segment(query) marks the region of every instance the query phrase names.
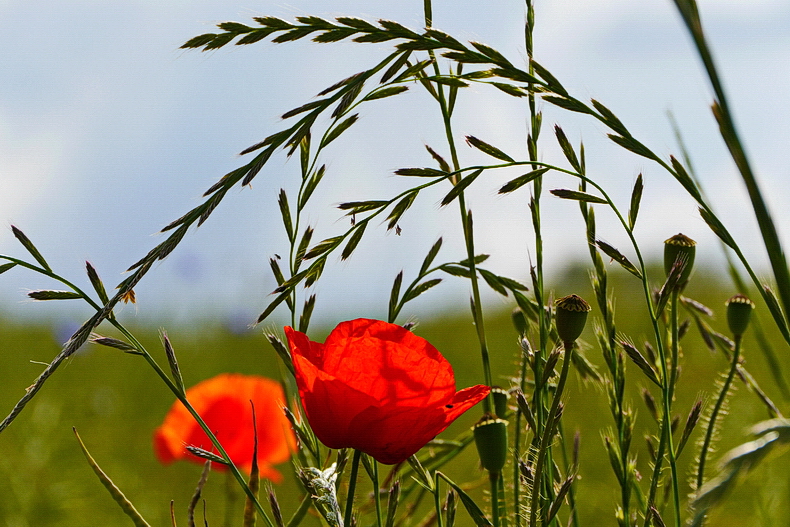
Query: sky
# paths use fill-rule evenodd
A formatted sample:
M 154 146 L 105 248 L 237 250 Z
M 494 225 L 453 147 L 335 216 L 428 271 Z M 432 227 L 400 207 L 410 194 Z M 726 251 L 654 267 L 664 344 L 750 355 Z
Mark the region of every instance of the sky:
M 57 272 L 88 289 L 83 263 L 89 259 L 110 288 L 125 278 L 124 271 L 163 239 L 158 230 L 201 202 L 201 194 L 224 174 L 246 162 L 237 153 L 283 127 L 279 115 L 308 101 L 334 82 L 371 66 L 391 51 L 390 44 L 260 43 L 208 52 L 178 49 L 182 43 L 228 19 L 251 24 L 253 16 L 355 16 L 369 20 L 394 19 L 416 30 L 422 26 L 422 2 L 365 2 L 352 0 L 234 3 L 225 1 L 27 2 L 0 0 L 0 228 L 0 254 L 27 257 L 9 229 L 14 224 L 32 239 Z M 677 120 L 705 192 L 754 265 L 764 271 L 767 261 L 742 183 L 718 135 L 709 107 L 713 96 L 672 2 L 665 0 L 537 0 L 534 56 L 580 99 L 597 98 L 615 112 L 635 136 L 664 157 L 680 152 L 667 114 Z M 280 187 L 294 197 L 298 183 L 298 164 L 278 154 L 249 187 L 232 190 L 207 223 L 191 231 L 172 255 L 155 266 L 137 287 L 138 305 L 123 307 L 124 316 L 144 322 L 213 320 L 243 329 L 266 307 L 275 284 L 268 267 L 268 258 L 288 251 L 276 201 Z M 745 145 L 785 243 L 790 245 L 790 193 L 787 184 L 790 102 L 790 4 L 780 0 L 704 0 L 698 4 Z M 446 153 L 438 108 L 418 87 L 406 94 L 362 107 L 361 120 L 323 153 L 328 173 L 306 213 L 317 240 L 342 233 L 349 224 L 335 206 L 342 201 L 386 199 L 410 182 L 392 175 L 397 168 L 430 165 L 425 143 Z M 438 207 L 446 189 L 422 195 L 401 222 L 401 236 L 373 224 L 351 260 L 331 259 L 317 287 L 316 320 L 328 322 L 359 316 L 384 319 L 392 280 L 401 268 L 410 282 L 433 241 L 444 238 L 440 261 L 464 259 L 457 207 Z M 542 160 L 565 166 L 551 129 L 558 122 L 574 144 L 584 143 L 589 174 L 626 210 L 633 181 L 643 173 L 645 194 L 636 233 L 645 253 L 657 257 L 665 239 L 680 231 L 699 241 L 698 259 L 711 266 L 721 265 L 721 251 L 690 200 L 662 169 L 611 144 L 602 125 L 542 103 L 544 129 L 540 147 Z M 519 173 L 501 171 L 479 179 L 468 198 L 478 233 L 476 250 L 493 255 L 486 266 L 501 274 L 526 281 L 534 250 L 527 209 L 528 189 L 498 197 L 497 188 Z M 488 43 L 517 64 L 524 64 L 524 4 L 518 1 L 478 2 L 434 2 L 434 25 L 462 40 Z M 458 139 L 470 133 L 524 160 L 527 104 L 480 85 L 460 93 L 454 128 Z M 34 302 L 25 299 L 27 290 L 62 287 L 28 271 L 15 269 L 0 276 L 0 317 L 59 319 L 68 329 L 91 315 L 88 307 L 75 302 Z M 583 229 L 576 204 L 547 197 L 543 204 L 546 272 L 556 279 L 573 263 L 587 261 Z M 468 305 L 469 283 L 450 279 L 409 306 L 406 313 L 426 317 L 439 309 Z M 609 213 L 599 211 L 599 237 L 627 251 L 627 238 Z M 462 165 L 488 161 L 464 144 L 460 152 Z M 576 186 L 573 180 L 550 174 L 545 188 Z M 570 293 L 560 281 L 550 284 L 558 296 Z M 492 293 L 485 301 L 494 307 L 506 305 Z

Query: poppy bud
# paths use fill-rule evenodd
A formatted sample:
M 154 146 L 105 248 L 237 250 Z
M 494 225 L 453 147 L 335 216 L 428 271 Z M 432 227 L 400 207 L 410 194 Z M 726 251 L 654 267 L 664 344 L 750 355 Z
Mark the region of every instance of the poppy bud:
M 563 343 L 570 342 L 574 342 L 581 334 L 585 326 L 588 313 L 591 309 L 590 305 L 580 297 L 576 295 L 571 295 L 558 299 L 555 303 L 556 312 L 554 316 L 558 334 Z
M 694 264 L 696 242 L 690 238 L 680 233 L 665 240 L 664 259 L 665 274 L 669 275 L 672 268 L 677 262 L 682 261 L 683 268 L 678 281 L 680 287 L 684 286 L 688 281 Z
M 736 336 L 741 336 L 747 329 L 754 306 L 754 303 L 746 296 L 739 294 L 732 297 L 726 302 L 727 312 L 727 320 L 730 331 Z
M 473 428 L 473 432 L 482 467 L 490 472 L 497 473 L 501 471 L 505 464 L 508 452 L 507 421 L 486 415 Z
M 494 403 L 495 412 L 497 417 L 504 418 L 507 412 L 508 408 L 508 400 L 510 396 L 506 390 L 500 387 L 495 387 L 491 388 L 490 394 L 492 395 Z

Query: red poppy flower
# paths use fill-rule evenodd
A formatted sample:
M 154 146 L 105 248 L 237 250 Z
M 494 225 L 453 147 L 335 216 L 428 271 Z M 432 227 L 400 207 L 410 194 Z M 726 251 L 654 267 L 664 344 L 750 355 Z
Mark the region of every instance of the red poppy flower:
M 370 455 L 382 463 L 393 464 L 404 461 L 446 428 L 463 413 L 488 395 L 489 387 L 478 385 L 456 392 L 454 375 L 451 365 L 430 343 L 400 326 L 376 320 L 358 319 L 340 323 L 331 333 L 323 344 L 310 341 L 305 334 L 286 327 L 298 387 L 306 416 L 316 436 L 329 448 L 353 447 Z
M 282 475 L 271 466 L 287 461 L 295 447 L 295 437 L 290 425 L 282 410 L 285 399 L 280 383 L 261 377 L 225 373 L 200 383 L 186 391 L 186 397 L 216 436 L 235 465 L 248 472 L 251 468 L 254 443 L 254 436 L 251 400 L 255 408 L 258 442 L 257 458 L 261 477 L 277 482 L 282 481 Z M 195 446 L 210 451 L 215 451 L 211 441 L 182 403 L 177 400 L 166 416 L 164 422 L 154 433 L 154 449 L 159 460 L 166 464 L 182 458 L 203 464 L 204 460 L 193 455 L 186 450 L 185 446 Z M 223 470 L 225 466 L 214 463 L 216 469 Z

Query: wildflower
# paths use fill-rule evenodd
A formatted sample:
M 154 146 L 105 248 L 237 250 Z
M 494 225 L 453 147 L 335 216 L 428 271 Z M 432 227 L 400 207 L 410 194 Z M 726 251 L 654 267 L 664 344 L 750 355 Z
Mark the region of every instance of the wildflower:
M 254 406 L 258 445 L 257 459 L 261 476 L 277 483 L 282 480 L 282 475 L 271 466 L 287 461 L 295 447 L 294 434 L 282 410 L 285 398 L 280 383 L 262 377 L 225 373 L 199 383 L 186 391 L 187 399 L 215 435 L 235 465 L 249 473 L 251 469 L 254 441 L 253 419 L 251 401 Z M 194 446 L 210 451 L 216 451 L 208 437 L 182 403 L 177 400 L 168 413 L 163 423 L 154 433 L 154 449 L 159 460 L 165 465 L 181 458 L 203 464 L 204 460 L 188 452 L 185 446 Z M 223 469 L 223 465 L 215 464 L 216 469 Z
M 340 323 L 330 334 L 323 344 L 310 341 L 305 334 L 286 327 L 298 387 L 306 416 L 316 436 L 329 448 L 355 448 L 386 464 L 394 464 L 404 461 L 450 425 L 459 416 L 488 395 L 490 387 L 479 385 L 456 391 L 454 375 L 451 365 L 430 343 L 400 326 L 376 320 L 357 319 Z

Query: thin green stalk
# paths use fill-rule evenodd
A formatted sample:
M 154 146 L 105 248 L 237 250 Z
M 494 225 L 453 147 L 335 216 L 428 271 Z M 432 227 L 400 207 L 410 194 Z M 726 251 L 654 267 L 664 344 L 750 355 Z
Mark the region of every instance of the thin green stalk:
M 710 417 L 701 449 L 696 481 L 696 489 L 699 490 L 703 483 L 704 479 L 704 472 L 707 453 L 714 433 L 716 420 L 729 391 L 734 376 L 737 369 L 741 349 L 742 335 L 736 335 L 734 338 L 735 347 L 732 357 L 732 363 L 728 375 L 716 401 Z
M 344 526 L 350 526 L 353 512 L 353 505 L 357 478 L 361 455 L 361 451 L 355 449 L 352 461 L 351 473 L 349 481 L 349 486 L 344 515 Z
M 442 514 L 442 509 L 439 490 L 439 482 L 440 478 L 438 472 L 434 472 L 434 489 L 433 493 L 434 497 L 434 505 L 436 513 L 437 523 L 437 527 L 443 527 L 444 522 Z
M 373 459 L 373 477 L 372 479 L 374 496 L 374 500 L 376 512 L 376 523 L 377 527 L 382 527 L 382 512 L 381 507 L 378 466 L 378 462 Z
M 554 422 L 559 405 L 562 396 L 572 360 L 574 342 L 564 342 L 565 355 L 559 379 L 541 438 L 536 461 L 533 483 L 533 488 L 530 506 L 530 521 L 528 525 L 531 527 L 536 527 L 538 503 L 544 465 L 552 436 L 552 429 L 554 429 Z
M 485 332 L 484 321 L 476 267 L 474 260 L 474 238 L 471 214 L 466 207 L 464 192 L 459 195 L 459 205 L 470 270 L 470 276 L 473 298 L 473 317 L 481 351 L 485 384 L 491 386 L 493 382 L 490 369 L 490 362 Z M 441 110 L 445 133 L 450 150 L 454 170 L 459 172 L 460 166 L 455 141 L 453 135 L 451 123 L 451 111 L 447 103 L 443 86 L 437 83 L 436 89 Z M 424 8 L 426 29 L 432 26 L 432 9 L 431 0 L 424 0 Z M 433 66 L 436 76 L 442 75 L 433 51 L 429 49 L 429 55 L 433 60 Z M 490 414 L 492 407 L 490 396 L 483 400 L 483 411 Z
M 490 487 L 491 493 L 491 501 L 493 524 L 494 527 L 500 527 L 499 495 L 499 489 L 500 473 L 489 472 Z

